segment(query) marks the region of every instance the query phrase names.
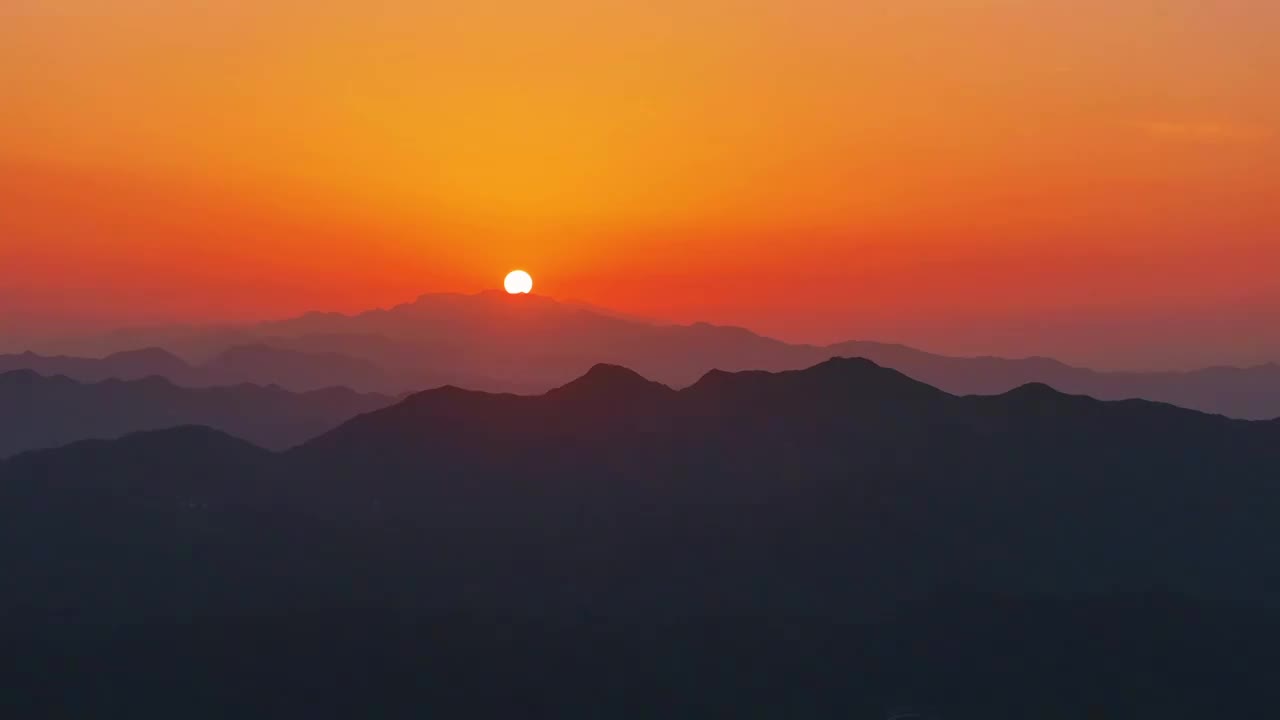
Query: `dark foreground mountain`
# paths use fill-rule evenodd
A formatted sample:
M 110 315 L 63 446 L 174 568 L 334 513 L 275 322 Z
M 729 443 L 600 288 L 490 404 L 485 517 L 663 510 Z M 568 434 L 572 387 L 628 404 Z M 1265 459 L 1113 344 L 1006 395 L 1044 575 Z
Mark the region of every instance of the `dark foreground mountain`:
M 243 437 L 267 448 L 285 449 L 317 435 L 358 414 L 388 406 L 395 398 L 338 388 L 294 394 L 277 387 L 246 385 L 199 389 L 179 387 L 161 376 L 129 381 L 109 380 L 85 384 L 62 376 L 44 377 L 32 371 L 19 370 L 0 374 L 0 458 L 26 450 L 53 447 L 88 438 L 113 438 L 139 431 L 194 424 L 205 425 Z
M 1164 594 L 1100 597 L 997 596 L 945 594 L 876 624 L 838 623 L 809 617 L 553 618 L 466 613 L 419 615 L 364 611 L 168 619 L 124 625 L 25 616 L 6 631 L 0 704 L 8 717 L 179 717 L 200 720 L 235 718 L 552 718 L 593 719 L 820 718 L 957 720 L 1269 718 L 1280 697 L 1275 677 L 1280 626 L 1273 614 L 1213 611 Z
M 503 293 L 425 295 L 410 303 L 351 315 L 317 312 L 281 321 L 238 327 L 184 327 L 126 331 L 71 346 L 76 352 L 104 352 L 148 346 L 164 346 L 199 365 L 194 372 L 171 355 L 172 372 L 155 370 L 155 350 L 140 352 L 153 360 L 142 374 L 108 375 L 111 369 L 70 366 L 93 361 L 73 358 L 51 358 L 41 367 L 31 355 L 0 357 L 0 367 L 29 368 L 87 380 L 165 375 L 179 384 L 215 385 L 230 382 L 275 383 L 297 391 L 340 385 L 363 391 L 398 393 L 449 384 L 497 392 L 541 392 L 576 378 L 598 361 L 623 365 L 675 388 L 690 385 L 711 369 L 784 371 L 808 367 L 834 356 L 862 356 L 953 394 L 1000 394 L 1030 382 L 1043 382 L 1064 392 L 1106 399 L 1144 398 L 1244 419 L 1280 418 L 1280 364 L 1246 368 L 1211 368 L 1189 372 L 1102 372 L 1069 366 L 1050 359 L 959 358 L 935 355 L 892 343 L 850 342 L 824 347 L 788 344 L 741 329 L 707 324 L 665 325 L 625 317 L 599 309 L 540 296 L 509 296 Z M 104 362 L 106 368 L 118 367 L 120 362 Z
M 1191 717 L 1267 711 L 1276 696 L 1280 570 L 1280 423 L 1236 421 L 1143 401 L 1102 402 L 1033 384 L 996 397 L 955 397 L 864 360 L 833 360 L 800 372 L 712 373 L 679 392 L 615 366 L 599 366 L 575 382 L 542 396 L 493 395 L 443 387 L 365 415 L 286 453 L 269 453 L 209 429 L 184 428 L 25 454 L 0 464 L 0 562 L 7 587 L 0 600 L 32 678 L 83 678 L 92 691 L 21 699 L 162 712 L 188 704 L 209 716 L 315 710 L 388 716 L 611 716 L 882 717 L 891 706 L 918 705 L 938 717 Z M 110 658 L 101 672 L 83 656 Z

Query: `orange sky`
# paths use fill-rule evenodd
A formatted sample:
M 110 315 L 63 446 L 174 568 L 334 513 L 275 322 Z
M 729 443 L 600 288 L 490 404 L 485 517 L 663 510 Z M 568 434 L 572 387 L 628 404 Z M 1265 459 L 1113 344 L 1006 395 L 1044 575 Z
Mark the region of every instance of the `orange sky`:
M 469 0 L 465 2 L 233 0 L 9 0 L 0 7 L 0 338 L 17 345 L 30 336 L 142 322 L 275 317 L 311 309 L 355 310 L 407 300 L 422 292 L 495 288 L 510 266 L 531 270 L 539 291 L 671 320 L 733 322 L 792 340 L 884 339 L 950 352 L 1054 355 L 1100 366 L 1171 366 L 1280 360 L 1280 4 L 1246 0 L 863 0 Z

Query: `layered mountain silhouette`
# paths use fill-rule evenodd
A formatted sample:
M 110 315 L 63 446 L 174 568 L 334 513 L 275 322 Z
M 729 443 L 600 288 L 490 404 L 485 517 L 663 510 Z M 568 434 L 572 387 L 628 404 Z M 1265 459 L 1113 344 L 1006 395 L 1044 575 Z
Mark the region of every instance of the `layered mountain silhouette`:
M 276 453 L 209 427 L 184 426 L 30 452 L 0 462 L 0 628 L 23 676 L 49 678 L 51 699 L 72 714 L 166 713 L 193 704 L 196 717 L 379 712 L 407 718 L 428 709 L 448 716 L 644 717 L 790 716 L 800 708 L 825 716 L 884 718 L 891 708 L 909 707 L 939 718 L 1081 717 L 1100 707 L 1132 717 L 1192 717 L 1269 707 L 1277 698 L 1280 584 L 1273 553 L 1280 541 L 1280 421 L 1250 423 L 1145 401 L 1104 402 L 1031 384 L 994 396 L 954 396 L 865 359 L 834 359 L 797 372 L 711 372 L 679 391 L 620 366 L 602 364 L 545 395 L 521 396 L 441 387 L 361 415 L 290 450 Z M 21 713 L 52 701 L 37 694 L 5 704 Z M 75 384 L 19 372 L 4 382 Z M 56 693 L 69 682 L 88 692 Z
M 184 327 L 126 331 L 63 346 L 78 353 L 106 353 L 143 347 L 163 347 L 195 366 L 152 349 L 107 357 L 100 362 L 78 358 L 45 358 L 28 354 L 0 357 L 0 369 L 24 368 L 86 380 L 164 375 L 180 385 L 204 386 L 241 382 L 276 384 L 299 392 L 338 384 L 361 391 L 391 393 L 410 392 L 447 384 L 495 392 L 538 393 L 564 384 L 600 362 L 622 365 L 672 387 L 687 387 L 712 369 L 781 371 L 808 367 L 833 356 L 861 356 L 954 394 L 998 394 L 1031 382 L 1042 382 L 1064 392 L 1106 399 L 1142 398 L 1245 419 L 1280 418 L 1280 364 L 1244 368 L 1210 368 L 1187 372 L 1103 372 L 1074 367 L 1046 358 L 947 357 L 893 344 L 854 341 L 824 347 L 788 344 L 743 329 L 705 324 L 667 325 L 642 321 L 577 303 L 563 303 L 544 296 L 482 293 L 425 295 L 411 303 L 357 314 L 311 313 L 287 320 L 240 327 Z
M 53 447 L 88 438 L 114 438 L 131 433 L 183 425 L 205 425 L 242 437 L 266 448 L 285 449 L 313 437 L 360 413 L 382 408 L 395 401 L 391 396 L 359 393 L 341 387 L 295 394 L 274 386 L 239 385 L 211 388 L 185 388 L 159 376 L 127 381 L 111 379 L 86 384 L 60 375 L 44 377 L 29 369 L 0 373 L 0 457 L 26 450 Z
M 866 618 L 953 586 L 996 592 L 1103 593 L 1167 589 L 1215 603 L 1272 604 L 1280 600 L 1280 578 L 1271 563 L 1280 508 L 1280 423 L 1236 421 L 1145 401 L 1103 402 L 1031 384 L 999 396 L 955 397 L 864 359 L 836 359 L 802 371 L 711 373 L 685 390 L 675 391 L 620 367 L 600 365 L 575 382 L 540 396 L 490 394 L 448 387 L 419 393 L 385 409 L 366 413 L 283 454 L 265 453 L 211 429 L 183 428 L 20 455 L 0 465 L 6 547 L 25 591 L 0 601 L 52 607 L 105 604 L 142 613 L 191 608 L 214 612 L 308 606 L 511 610 L 556 609 L 631 612 L 776 612 Z M 98 584 L 120 562 L 139 583 Z

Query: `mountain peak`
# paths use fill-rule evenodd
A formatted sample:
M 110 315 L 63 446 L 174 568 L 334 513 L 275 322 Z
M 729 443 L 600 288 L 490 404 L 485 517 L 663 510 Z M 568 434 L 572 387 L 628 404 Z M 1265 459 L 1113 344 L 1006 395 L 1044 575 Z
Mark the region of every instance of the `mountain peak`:
M 619 377 L 623 376 L 644 379 L 640 374 L 631 369 L 621 365 L 610 363 L 595 363 L 582 377 L 607 377 L 614 376 Z
M 912 394 L 919 395 L 940 396 L 948 394 L 932 386 L 914 379 L 893 368 L 886 367 L 864 357 L 840 357 L 836 356 L 798 373 L 811 378 L 830 388 L 856 389 L 861 393 L 891 396 L 896 395 L 908 396 Z
M 667 386 L 647 379 L 631 369 L 619 365 L 604 363 L 598 363 L 590 368 L 585 374 L 565 385 L 551 391 L 548 395 L 563 397 L 585 397 L 605 399 L 623 397 L 652 396 L 669 394 L 675 392 Z
M 1093 404 L 1097 401 L 1090 397 L 1065 393 L 1043 382 L 1028 382 L 1002 394 L 990 396 L 994 402 L 1001 402 L 1022 408 L 1035 408 L 1040 409 L 1059 408 L 1065 405 Z
M 1028 396 L 1054 396 L 1062 394 L 1058 391 L 1046 383 L 1042 382 L 1029 382 L 1011 390 L 1007 393 Z
M 835 372 L 844 373 L 872 373 L 895 372 L 864 357 L 858 356 L 833 356 L 828 359 L 809 368 L 806 372 L 831 373 Z

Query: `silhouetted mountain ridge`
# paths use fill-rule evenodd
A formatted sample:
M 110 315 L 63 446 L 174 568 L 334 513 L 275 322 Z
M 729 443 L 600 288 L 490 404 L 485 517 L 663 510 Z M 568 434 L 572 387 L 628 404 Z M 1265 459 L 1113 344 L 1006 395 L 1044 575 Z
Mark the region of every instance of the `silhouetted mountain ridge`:
M 713 373 L 679 392 L 650 382 L 624 368 L 601 364 L 562 389 L 539 396 L 492 394 L 448 387 L 417 393 L 387 408 L 366 412 L 285 453 L 266 453 L 209 431 L 177 430 L 21 455 L 0 466 L 0 552 L 20 593 L 0 598 L 0 609 L 24 605 L 141 615 L 279 611 L 295 607 L 627 614 L 782 614 L 865 621 L 949 587 L 1008 593 L 1121 593 L 1163 588 L 1211 603 L 1280 606 L 1280 576 L 1270 563 L 1280 515 L 1280 423 L 1232 420 L 1147 401 L 1103 402 L 1031 384 L 999 396 L 952 396 L 864 359 L 832 359 L 802 371 Z M 106 576 L 131 579 L 103 585 Z
M 275 349 L 279 355 L 240 366 L 232 379 L 280 384 L 296 391 L 331 383 L 360 390 L 397 393 L 450 384 L 497 392 L 538 393 L 568 383 L 599 362 L 624 366 L 669 387 L 687 387 L 712 369 L 782 371 L 809 367 L 833 356 L 862 356 L 955 395 L 996 395 L 1028 382 L 1043 382 L 1065 392 L 1107 399 L 1143 398 L 1248 419 L 1280 418 L 1280 367 L 1273 363 L 1250 368 L 1209 368 L 1187 372 L 1102 372 L 1070 366 L 1050 358 L 946 357 L 891 343 L 852 341 L 823 347 L 782 343 L 741 328 L 707 324 L 665 325 L 537 295 L 513 297 L 499 291 L 474 294 L 427 294 L 397 306 L 358 313 L 311 312 L 295 318 L 238 327 L 184 327 L 124 333 L 77 347 L 116 350 L 147 344 L 163 346 L 198 363 L 210 363 L 229 348 L 258 345 Z M 225 384 L 226 378 L 203 376 L 181 379 L 184 371 L 176 366 L 164 374 L 179 384 Z M 104 379 L 103 369 L 53 370 L 82 380 Z M 0 358 L 0 367 L 30 367 L 48 373 L 32 359 L 17 360 Z

